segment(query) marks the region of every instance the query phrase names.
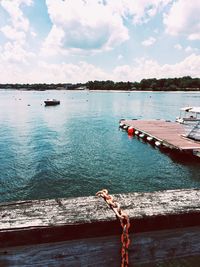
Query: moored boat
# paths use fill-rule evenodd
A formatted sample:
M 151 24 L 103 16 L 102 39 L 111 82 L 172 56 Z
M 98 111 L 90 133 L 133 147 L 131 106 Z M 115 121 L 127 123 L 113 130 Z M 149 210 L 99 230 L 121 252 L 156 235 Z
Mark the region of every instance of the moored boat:
M 60 101 L 55 99 L 48 99 L 44 101 L 44 102 L 46 106 L 59 105 L 60 103 Z
M 200 107 L 184 107 L 180 109 L 180 116 L 176 118 L 176 122 L 183 124 L 186 123 L 195 122 L 199 122 L 200 120 Z

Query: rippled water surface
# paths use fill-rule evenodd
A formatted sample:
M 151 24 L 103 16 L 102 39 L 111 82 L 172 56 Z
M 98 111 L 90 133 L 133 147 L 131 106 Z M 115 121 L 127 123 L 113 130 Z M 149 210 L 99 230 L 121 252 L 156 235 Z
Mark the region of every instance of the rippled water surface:
M 157 149 L 134 138 L 129 138 L 126 133 L 118 129 L 118 123 L 120 118 L 159 119 L 174 120 L 179 113 L 179 108 L 183 106 L 200 104 L 200 93 L 168 93 L 134 92 L 130 93 L 102 92 L 91 92 L 43 91 L 39 92 L 33 91 L 8 91 L 0 90 L 0 202 L 15 200 L 48 198 L 93 195 L 102 188 L 107 188 L 113 193 L 139 191 L 151 191 L 165 189 L 200 187 L 200 163 L 186 158 L 181 159 L 161 152 Z M 48 98 L 58 98 L 61 102 L 60 106 L 45 107 L 43 101 Z

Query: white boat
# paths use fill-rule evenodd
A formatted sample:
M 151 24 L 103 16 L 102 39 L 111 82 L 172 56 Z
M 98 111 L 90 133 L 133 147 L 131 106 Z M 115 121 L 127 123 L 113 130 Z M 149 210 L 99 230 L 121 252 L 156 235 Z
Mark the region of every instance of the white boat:
M 184 107 L 180 109 L 180 116 L 176 118 L 176 122 L 184 124 L 185 123 L 195 122 L 199 122 L 200 120 L 200 107 Z
M 48 99 L 44 101 L 44 102 L 46 106 L 59 105 L 60 103 L 60 101 L 55 99 Z

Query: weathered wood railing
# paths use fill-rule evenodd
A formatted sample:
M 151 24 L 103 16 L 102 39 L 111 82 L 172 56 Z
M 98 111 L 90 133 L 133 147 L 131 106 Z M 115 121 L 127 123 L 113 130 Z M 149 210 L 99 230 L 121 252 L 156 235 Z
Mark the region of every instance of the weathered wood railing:
M 12 203 L 0 203 L 0 266 L 44 266 L 120 266 L 120 241 L 121 227 L 113 212 L 104 202 L 101 198 L 91 196 L 78 198 L 43 200 L 23 201 Z M 130 266 L 160 260 L 165 260 L 171 258 L 192 256 L 190 255 L 200 256 L 200 190 L 194 189 L 186 190 L 171 190 L 148 193 L 140 193 L 118 194 L 113 197 L 121 204 L 121 208 L 129 214 L 131 224 L 130 231 L 131 235 L 130 256 Z

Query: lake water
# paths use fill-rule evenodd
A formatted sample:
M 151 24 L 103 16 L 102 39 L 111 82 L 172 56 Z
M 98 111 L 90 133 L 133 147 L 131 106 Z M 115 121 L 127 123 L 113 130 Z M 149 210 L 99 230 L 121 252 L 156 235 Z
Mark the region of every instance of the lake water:
M 164 119 L 174 121 L 179 114 L 179 107 L 190 105 L 200 106 L 200 93 L 182 93 L 176 92 L 172 93 L 158 92 L 116 92 L 56 91 L 30 91 L 0 90 L 0 202 L 17 200 L 95 195 L 97 191 L 106 187 L 110 193 L 117 193 L 139 191 L 150 191 L 180 188 L 200 188 L 200 162 L 170 156 L 163 153 L 149 145 L 142 142 L 135 138 L 129 138 L 126 132 L 119 130 L 119 120 L 123 118 L 130 119 L 134 118 L 141 119 Z M 58 98 L 61 102 L 60 106 L 45 107 L 43 101 L 48 98 Z

